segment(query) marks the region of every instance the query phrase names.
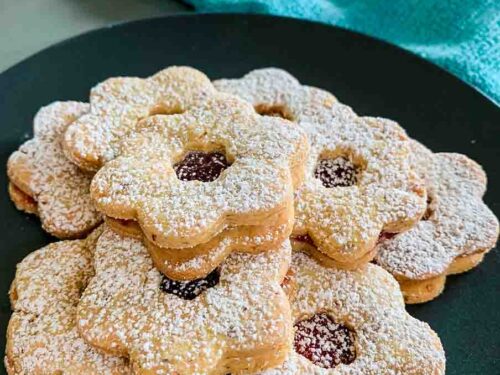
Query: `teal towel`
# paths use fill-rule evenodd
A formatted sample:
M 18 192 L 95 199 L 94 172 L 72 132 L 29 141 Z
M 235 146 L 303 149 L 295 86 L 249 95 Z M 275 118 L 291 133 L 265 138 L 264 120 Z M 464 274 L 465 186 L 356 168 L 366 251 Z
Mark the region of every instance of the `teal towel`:
M 308 0 L 185 0 L 201 12 L 235 12 L 262 13 L 294 17 L 318 21 L 346 28 L 382 39 L 411 51 L 431 61 L 453 73 L 476 88 L 500 106 L 500 0 Z

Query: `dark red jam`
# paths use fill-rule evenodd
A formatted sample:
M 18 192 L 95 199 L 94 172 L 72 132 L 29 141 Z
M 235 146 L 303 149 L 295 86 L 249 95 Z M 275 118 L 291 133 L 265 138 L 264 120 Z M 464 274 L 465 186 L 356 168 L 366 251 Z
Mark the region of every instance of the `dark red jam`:
M 326 188 L 341 187 L 348 187 L 356 184 L 358 179 L 359 169 L 350 160 L 343 157 L 339 157 L 332 159 L 323 159 L 319 160 L 314 172 L 314 176 L 319 179 Z
M 295 324 L 295 330 L 294 347 L 296 352 L 305 357 L 318 366 L 325 368 L 332 368 L 340 364 L 350 364 L 356 359 L 355 340 L 355 336 L 354 332 L 344 325 L 336 323 L 328 314 L 321 313 L 299 322 Z
M 224 154 L 219 152 L 212 152 L 208 153 L 199 151 L 190 151 L 185 155 L 184 159 L 174 165 L 174 169 L 179 180 L 186 181 L 191 181 L 195 180 L 203 182 L 210 182 L 216 180 L 222 172 L 230 166 Z
M 397 233 L 382 232 L 379 236 L 378 241 L 377 239 L 377 244 L 382 242 L 387 239 L 390 239 L 397 235 Z
M 213 287 L 218 284 L 220 276 L 219 271 L 216 269 L 204 278 L 197 279 L 188 281 L 179 281 L 173 280 L 165 276 L 164 275 L 160 285 L 161 290 L 166 293 L 173 294 L 183 299 L 188 300 L 192 300 L 194 299 L 206 290 Z

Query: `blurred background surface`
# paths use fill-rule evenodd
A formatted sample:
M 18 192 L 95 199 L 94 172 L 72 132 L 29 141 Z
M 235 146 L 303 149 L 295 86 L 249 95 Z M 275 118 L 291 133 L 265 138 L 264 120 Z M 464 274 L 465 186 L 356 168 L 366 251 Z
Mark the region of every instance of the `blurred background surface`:
M 131 20 L 190 11 L 189 7 L 183 3 L 171 0 L 0 0 L 0 72 L 38 51 L 52 44 L 83 32 L 108 25 Z

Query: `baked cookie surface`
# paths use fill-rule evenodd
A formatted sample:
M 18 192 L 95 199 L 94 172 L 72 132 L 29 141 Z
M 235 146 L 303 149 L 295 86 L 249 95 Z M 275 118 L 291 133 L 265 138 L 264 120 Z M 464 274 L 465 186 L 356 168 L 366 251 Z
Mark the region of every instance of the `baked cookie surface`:
M 97 172 L 92 182 L 91 195 L 98 209 L 110 218 L 111 227 L 121 233 L 134 235 L 141 232 L 158 268 L 170 277 L 188 279 L 206 276 L 211 271 L 233 251 L 237 249 L 248 252 L 265 251 L 288 238 L 292 228 L 293 214 L 293 187 L 299 185 L 303 179 L 304 163 L 308 150 L 306 135 L 300 128 L 288 121 L 277 118 L 265 118 L 256 114 L 252 106 L 236 97 L 224 93 L 200 98 L 200 102 L 182 114 L 165 116 L 152 116 L 138 123 L 135 132 L 122 141 L 120 156 L 109 162 Z
M 53 243 L 30 254 L 18 265 L 16 275 L 11 287 L 10 295 L 13 312 L 8 326 L 5 365 L 9 375 L 34 374 L 117 374 L 132 374 L 128 362 L 123 358 L 102 354 L 84 342 L 80 336 L 76 327 L 76 309 L 81 294 L 93 274 L 93 251 L 101 229 L 96 229 L 89 237 L 83 240 L 64 241 Z
M 295 191 L 295 209 L 294 242 L 310 242 L 313 255 L 326 256 L 339 267 L 354 268 L 371 260 L 375 254 L 375 245 L 381 232 L 397 233 L 409 229 L 418 221 L 425 209 L 425 190 L 421 181 L 412 170 L 410 141 L 404 130 L 395 122 L 381 118 L 357 116 L 351 108 L 338 102 L 334 96 L 324 90 L 302 85 L 291 75 L 280 69 L 270 68 L 252 71 L 240 79 L 223 79 L 214 82 L 215 87 L 221 91 L 237 95 L 253 104 L 256 111 L 264 115 L 284 117 L 298 124 L 307 134 L 311 147 L 306 166 L 305 183 Z
M 63 135 L 68 126 L 81 116 L 88 112 L 89 108 L 88 104 L 79 102 L 70 101 L 66 102 L 55 102 L 40 109 L 34 119 L 34 137 L 26 142 L 10 156 L 7 165 L 7 171 L 10 182 L 9 189 L 10 196 L 17 208 L 26 212 L 38 215 L 44 229 L 49 233 L 59 238 L 78 238 L 86 235 L 102 221 L 102 217 L 93 206 L 90 196 L 91 175 L 82 171 L 67 159 L 63 151 L 62 144 Z
M 284 364 L 261 373 L 266 375 L 339 374 L 401 374 L 436 375 L 445 373 L 445 355 L 439 338 L 428 325 L 410 316 L 405 310 L 405 304 L 397 283 L 391 275 L 380 267 L 369 263 L 356 270 L 344 270 L 324 267 L 305 254 L 298 252 L 293 255 L 292 267 L 296 285 L 295 297 L 292 303 L 292 313 L 295 325 L 294 349 Z
M 179 282 L 163 276 L 154 266 L 146 249 L 139 240 L 121 236 L 108 229 L 99 239 L 95 258 L 96 274 L 85 291 L 78 307 L 78 327 L 85 340 L 104 351 L 112 354 L 128 356 L 137 374 L 209 374 L 250 373 L 281 364 L 290 349 L 292 330 L 289 302 L 280 285 L 289 267 L 291 249 L 287 240 L 277 250 L 254 255 L 238 253 L 228 257 L 220 267 L 205 278 L 186 282 Z
M 447 275 L 465 272 L 477 266 L 483 259 L 485 254 L 494 247 L 498 239 L 499 227 L 498 220 L 482 200 L 487 184 L 486 175 L 481 166 L 464 155 L 455 153 L 433 153 L 418 142 L 413 140 L 412 144 L 416 167 L 419 173 L 425 180 L 428 193 L 428 205 L 427 212 L 414 228 L 400 234 L 383 238 L 379 244 L 376 262 L 393 274 L 399 281 L 407 303 L 419 303 L 428 301 L 436 297 L 443 291 Z
M 96 85 L 90 92 L 90 108 L 89 113 L 79 119 L 69 127 L 65 134 L 64 147 L 69 158 L 84 170 L 95 171 L 118 155 L 121 141 L 135 126 L 140 119 L 156 114 L 170 114 L 181 113 L 187 109 L 197 95 L 214 93 L 214 89 L 209 79 L 201 72 L 193 68 L 180 66 L 173 66 L 162 70 L 148 78 L 128 77 L 116 77 L 110 78 Z

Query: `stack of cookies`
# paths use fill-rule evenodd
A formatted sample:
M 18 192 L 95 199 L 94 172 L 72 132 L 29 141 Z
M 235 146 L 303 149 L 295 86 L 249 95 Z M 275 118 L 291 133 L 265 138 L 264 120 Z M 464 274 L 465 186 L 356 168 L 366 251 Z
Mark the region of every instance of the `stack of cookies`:
M 202 73 L 189 67 L 169 67 L 148 78 L 112 77 L 91 89 L 89 103 L 57 102 L 42 108 L 34 118 L 34 137 L 12 154 L 8 161 L 9 193 L 17 208 L 39 216 L 43 229 L 62 240 L 33 252 L 19 264 L 10 294 L 13 313 L 8 327 L 5 363 L 8 374 L 142 374 L 200 375 L 251 374 L 279 375 L 338 374 L 444 374 L 445 356 L 439 338 L 427 324 L 413 318 L 405 311 L 405 303 L 427 302 L 442 293 L 447 275 L 463 272 L 475 267 L 498 240 L 498 220 L 482 201 L 487 179 L 481 167 L 462 154 L 433 153 L 409 136 L 396 122 L 376 117 L 361 117 L 325 90 L 302 85 L 287 72 L 273 68 L 256 70 L 239 79 L 225 79 L 212 82 Z

